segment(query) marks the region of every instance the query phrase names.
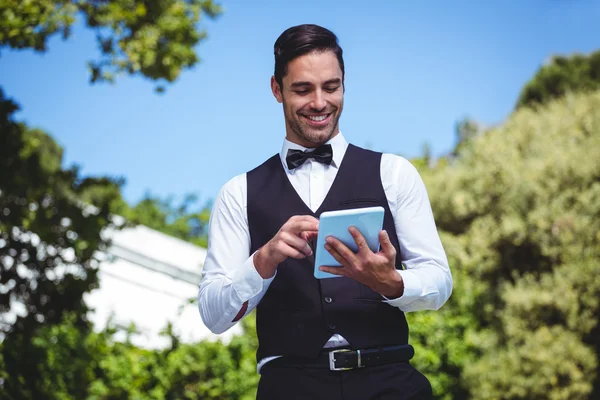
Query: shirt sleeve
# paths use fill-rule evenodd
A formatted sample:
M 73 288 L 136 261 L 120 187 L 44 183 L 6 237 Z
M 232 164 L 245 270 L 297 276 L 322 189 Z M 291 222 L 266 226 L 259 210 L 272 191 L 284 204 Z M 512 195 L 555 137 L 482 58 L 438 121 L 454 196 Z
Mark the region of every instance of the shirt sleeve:
M 203 266 L 198 298 L 198 306 L 203 323 L 215 334 L 224 333 L 257 306 L 274 278 L 264 279 L 258 273 L 253 262 L 253 254 L 249 254 L 250 248 L 250 238 L 247 219 L 246 185 L 246 175 L 242 173 L 225 184 L 219 193 L 211 211 L 208 228 L 209 241 L 206 259 Z
M 382 158 L 381 170 L 382 182 L 391 210 L 394 215 L 394 223 L 400 247 L 401 260 L 406 269 L 397 271 L 402 276 L 404 284 L 404 292 L 401 297 L 394 299 L 384 299 L 389 304 L 399 308 L 405 312 L 424 310 L 436 310 L 443 306 L 450 296 L 452 291 L 453 281 L 446 254 L 438 234 L 426 188 L 422 179 L 416 168 L 405 158 L 390 154 L 384 154 Z

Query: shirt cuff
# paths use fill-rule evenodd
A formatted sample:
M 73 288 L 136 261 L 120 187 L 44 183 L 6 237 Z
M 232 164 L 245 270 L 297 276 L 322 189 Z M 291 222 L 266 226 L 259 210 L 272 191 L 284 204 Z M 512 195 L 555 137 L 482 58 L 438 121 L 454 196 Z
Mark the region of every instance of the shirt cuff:
M 242 302 L 244 302 L 259 294 L 268 287 L 275 277 L 277 273 L 272 277 L 267 279 L 263 279 L 258 272 L 253 262 L 254 256 L 254 252 L 244 263 L 241 268 L 236 270 L 232 278 L 232 283 L 233 287 L 239 296 Z
M 403 280 L 404 286 L 404 290 L 403 295 L 395 299 L 389 299 L 384 296 L 382 296 L 386 299 L 385 302 L 393 306 L 400 307 L 411 303 L 421 297 L 422 287 L 421 282 L 418 276 L 413 273 L 409 270 L 396 270 L 401 276 Z

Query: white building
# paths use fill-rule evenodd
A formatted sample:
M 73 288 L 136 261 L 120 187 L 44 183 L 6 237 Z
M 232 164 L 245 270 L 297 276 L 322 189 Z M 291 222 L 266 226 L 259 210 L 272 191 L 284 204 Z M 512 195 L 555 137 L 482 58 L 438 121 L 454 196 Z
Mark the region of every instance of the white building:
M 98 330 L 104 328 L 111 315 L 113 324 L 125 328 L 133 322 L 140 333 L 132 336 L 132 343 L 138 346 L 149 348 L 162 348 L 170 344 L 170 340 L 160 334 L 169 321 L 173 324 L 174 332 L 185 342 L 220 339 L 226 342 L 235 334 L 240 332 L 239 325 L 220 335 L 214 335 L 203 324 L 198 311 L 197 304 L 198 287 L 202 265 L 206 256 L 206 249 L 194 245 L 151 229 L 142 225 L 115 231 L 106 231 L 112 242 L 100 266 L 99 277 L 99 288 L 85 295 L 85 301 L 94 311 L 88 316 Z

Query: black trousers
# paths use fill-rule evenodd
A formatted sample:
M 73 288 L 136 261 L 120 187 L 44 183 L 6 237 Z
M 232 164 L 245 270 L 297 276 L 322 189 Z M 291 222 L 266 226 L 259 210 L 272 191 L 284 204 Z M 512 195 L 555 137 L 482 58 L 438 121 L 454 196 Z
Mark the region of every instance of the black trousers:
M 331 371 L 324 369 L 272 366 L 268 363 L 261 369 L 261 376 L 258 387 L 257 400 L 293 400 L 298 399 L 317 400 L 321 399 L 326 400 L 419 400 L 432 399 L 432 389 L 428 379 L 408 362 L 362 368 L 345 371 Z

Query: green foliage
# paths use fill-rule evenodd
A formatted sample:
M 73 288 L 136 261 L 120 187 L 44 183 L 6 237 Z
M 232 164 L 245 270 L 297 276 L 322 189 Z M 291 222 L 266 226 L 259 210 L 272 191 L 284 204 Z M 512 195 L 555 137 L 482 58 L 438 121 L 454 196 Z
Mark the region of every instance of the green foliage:
M 85 317 L 87 311 L 82 295 L 97 286 L 97 261 L 94 256 L 108 244 L 99 234 L 105 228 L 111 226 L 111 213 L 120 214 L 186 240 L 202 245 L 206 243 L 204 225 L 208 218 L 206 206 L 194 212 L 188 208 L 195 200 L 190 196 L 176 209 L 170 202 L 148 197 L 132 209 L 121 199 L 120 190 L 123 181 L 104 177 L 81 177 L 77 167 L 62 169 L 62 148 L 46 133 L 12 120 L 18 105 L 5 98 L 0 88 L 0 287 L 0 323 L 0 398 L 16 399 L 201 398 L 190 395 L 189 384 L 199 385 L 192 373 L 177 361 L 195 361 L 210 377 L 215 375 L 206 358 L 199 360 L 194 355 L 224 354 L 214 366 L 219 371 L 230 368 L 241 373 L 247 373 L 248 360 L 237 366 L 249 353 L 241 339 L 231 349 L 219 343 L 180 346 L 177 338 L 173 337 L 173 347 L 165 351 L 152 351 L 136 348 L 129 342 L 120 343 L 113 340 L 113 331 L 93 333 Z M 183 69 L 194 67 L 199 60 L 193 48 L 207 35 L 197 27 L 202 12 L 214 19 L 222 9 L 211 0 L 126 0 L 106 1 L 30 0 L 22 1 L 0 0 L 0 48 L 29 49 L 46 52 L 48 37 L 59 34 L 66 40 L 77 18 L 82 17 L 88 27 L 96 32 L 101 58 L 89 62 L 92 82 L 113 81 L 118 74 L 139 75 L 154 81 L 175 82 Z M 221 398 L 244 398 L 244 391 L 256 383 L 250 378 L 241 378 L 231 373 L 224 389 L 210 391 Z M 7 315 L 14 314 L 16 303 L 26 306 L 14 323 Z
M 99 398 L 131 396 L 135 398 L 167 398 L 159 394 L 178 391 L 178 386 L 157 386 L 160 370 L 154 366 L 169 361 L 157 359 L 158 355 L 127 344 L 113 343 L 89 333 L 83 294 L 98 286 L 96 251 L 104 249 L 108 244 L 99 233 L 112 224 L 111 214 L 116 213 L 131 217 L 133 222 L 141 222 L 178 237 L 201 245 L 205 243 L 204 225 L 208 218 L 207 208 L 192 213 L 189 208 L 196 198 L 188 196 L 178 208 L 171 206 L 171 202 L 148 198 L 132 209 L 120 197 L 121 181 L 104 178 L 81 177 L 76 167 L 62 169 L 62 149 L 53 139 L 41 130 L 30 129 L 12 118 L 19 107 L 0 92 L 0 222 L 0 307 L 3 317 L 0 363 L 0 397 L 24 399 L 53 399 L 86 398 L 88 391 Z M 234 375 L 230 379 L 239 383 L 222 389 L 241 394 L 254 381 Z M 178 362 L 172 361 L 173 377 L 183 381 L 192 375 L 181 371 L 177 375 Z M 26 306 L 14 323 L 4 317 L 17 311 L 15 302 Z M 232 365 L 239 361 L 240 345 L 233 355 L 224 361 Z M 215 350 L 229 357 L 228 347 L 218 344 Z M 179 350 L 186 357 L 194 357 L 194 346 L 190 345 L 187 351 Z M 96 363 L 104 375 L 90 368 Z M 198 368 L 207 368 L 208 358 Z
M 590 399 L 599 396 L 600 380 L 598 373 L 600 347 L 600 168 L 600 92 L 588 94 L 569 95 L 538 109 L 524 108 L 513 115 L 501 126 L 474 138 L 469 150 L 445 166 L 423 171 L 436 218 L 455 278 L 455 287 L 450 302 L 438 312 L 410 315 L 413 339 L 419 349 L 415 362 L 432 379 L 435 392 L 440 398 L 509 399 Z
M 0 48 L 7 46 L 18 49 L 30 48 L 41 52 L 46 51 L 48 38 L 59 33 L 65 39 L 70 36 L 72 27 L 79 15 L 83 17 L 87 26 L 95 31 L 101 55 L 99 60 L 90 61 L 91 82 L 107 80 L 113 82 L 115 75 L 122 73 L 139 74 L 154 81 L 163 79 L 169 82 L 175 81 L 183 69 L 193 67 L 199 60 L 193 47 L 206 37 L 206 32 L 197 28 L 202 13 L 213 18 L 222 12 L 222 8 L 211 0 L 122 0 L 106 1 L 84 0 L 73 1 L 65 0 L 28 0 L 24 1 L 0 0 Z
M 40 325 L 36 330 L 36 334 L 13 332 L 3 342 L 2 349 L 9 378 L 0 387 L 0 397 L 11 399 L 35 399 L 39 398 L 54 399 L 86 398 L 87 386 L 93 378 L 95 335 L 88 335 L 89 331 L 77 321 L 79 317 L 74 313 L 64 313 L 62 323 L 50 325 Z
M 182 345 L 167 356 L 167 373 L 169 377 L 171 388 L 168 395 L 173 398 L 190 399 L 245 399 L 249 400 L 256 398 L 256 388 L 258 381 L 258 375 L 256 369 L 255 349 L 249 345 L 248 339 L 242 336 L 234 338 L 230 344 L 226 346 L 219 342 L 213 342 L 205 341 L 199 344 L 188 344 Z
M 125 210 L 123 215 L 127 217 L 131 222 L 144 225 L 153 229 L 203 247 L 207 247 L 207 228 L 210 215 L 210 204 L 206 204 L 202 206 L 194 208 L 198 196 L 189 193 L 178 206 L 174 204 L 172 198 L 162 199 L 148 195 L 136 205 L 130 209 Z
M 555 56 L 546 64 L 541 67 L 533 78 L 525 85 L 520 94 L 516 107 L 517 109 L 526 106 L 538 106 L 547 102 L 561 97 L 570 92 L 588 91 L 592 91 L 600 89 L 600 49 L 588 55 L 576 54 L 570 57 L 560 56 Z
M 99 235 L 102 229 L 111 226 L 111 214 L 115 212 L 131 218 L 133 223 L 143 223 L 164 232 L 201 245 L 206 241 L 204 227 L 208 217 L 208 207 L 191 212 L 195 197 L 189 196 L 176 208 L 171 202 L 148 197 L 131 209 L 120 196 L 120 181 L 103 178 L 82 178 L 76 168 L 62 169 L 62 148 L 43 131 L 29 129 L 12 118 L 18 107 L 0 93 L 0 242 L 0 282 L 5 289 L 0 294 L 2 314 L 14 312 L 14 300 L 25 305 L 25 312 L 12 324 L 6 321 L 2 328 L 4 335 L 0 350 L 0 397 L 19 399 L 123 398 L 158 399 L 185 398 L 251 398 L 258 378 L 255 369 L 255 339 L 252 335 L 236 338 L 228 347 L 221 343 L 181 344 L 168 328 L 165 333 L 172 337 L 173 347 L 165 352 L 139 349 L 128 342 L 120 343 L 112 340 L 113 331 L 92 333 L 85 317 L 87 309 L 82 299 L 85 292 L 97 287 L 97 261 L 94 254 L 109 244 Z
M 25 311 L 14 324 L 3 324 L 1 331 L 26 330 L 39 323 L 51 324 L 61 320 L 63 312 L 75 311 L 83 321 L 86 309 L 81 296 L 95 286 L 98 262 L 95 258 L 95 252 L 107 245 L 100 235 L 101 230 L 111 224 L 109 211 L 112 204 L 120 199 L 120 182 L 106 178 L 82 177 L 76 167 L 62 169 L 62 149 L 44 132 L 27 128 L 24 124 L 15 122 L 12 114 L 19 108 L 0 91 L 0 197 L 0 284 L 4 286 L 0 296 L 0 311 L 4 313 L 12 310 L 12 304 L 16 301 L 25 306 Z M 96 191 L 93 207 L 82 202 L 92 188 Z
M 452 153 L 453 156 L 456 157 L 470 149 L 473 142 L 473 139 L 477 137 L 477 135 L 481 133 L 482 129 L 477 123 L 477 122 L 470 118 L 464 118 L 455 124 L 455 129 L 456 139 L 457 141 L 454 149 Z
M 448 400 L 452 399 L 467 398 L 468 388 L 463 387 L 461 372 L 466 363 L 473 361 L 474 357 L 474 344 L 470 338 L 477 330 L 479 325 L 474 312 L 476 306 L 475 299 L 469 287 L 472 283 L 464 273 L 456 268 L 456 260 L 450 259 L 450 264 L 453 269 L 454 289 L 453 293 L 447 304 L 438 311 L 425 311 L 406 314 L 410 329 L 410 339 L 415 349 L 414 365 L 427 376 L 431 383 L 434 393 L 441 399 Z M 446 235 L 442 235 L 442 239 L 446 244 Z
M 31 336 L 13 334 L 0 345 L 4 356 L 13 361 L 7 362 L 8 377 L 0 386 L 0 398 L 25 400 L 32 399 L 86 399 L 90 400 L 111 399 L 188 399 L 192 400 L 209 399 L 236 399 L 249 400 L 255 398 L 258 379 L 255 361 L 255 337 L 252 333 L 234 338 L 229 345 L 218 342 L 206 341 L 194 344 L 179 344 L 176 339 L 170 348 L 162 350 L 151 350 L 136 348 L 129 340 L 117 341 L 113 338 L 117 331 L 110 326 L 102 332 L 95 332 L 80 326 L 74 313 L 66 313 L 58 324 L 40 325 Z M 36 371 L 35 377 L 31 376 L 30 370 Z

